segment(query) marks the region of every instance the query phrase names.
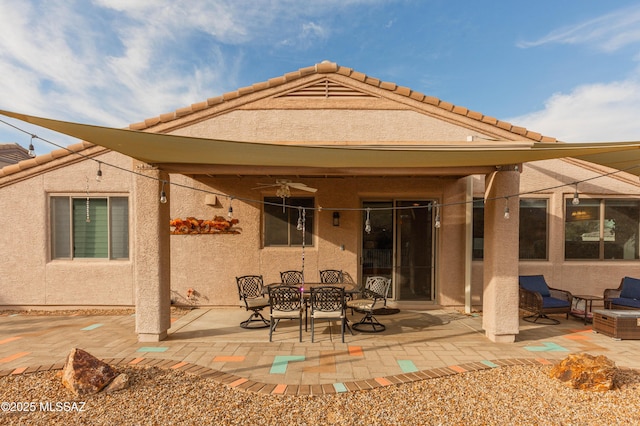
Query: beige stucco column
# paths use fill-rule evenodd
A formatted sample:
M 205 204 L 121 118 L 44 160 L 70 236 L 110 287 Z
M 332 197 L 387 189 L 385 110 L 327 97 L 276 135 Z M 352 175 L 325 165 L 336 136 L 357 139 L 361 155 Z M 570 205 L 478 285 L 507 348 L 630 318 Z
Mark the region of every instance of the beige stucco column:
M 170 325 L 170 254 L 169 211 L 170 202 L 163 204 L 159 202 L 163 179 L 167 181 L 164 189 L 170 201 L 169 180 L 168 175 L 143 163 L 134 163 L 135 170 L 143 176 L 135 176 L 134 195 L 135 204 L 134 213 L 134 272 L 136 315 L 136 330 L 139 342 L 155 342 L 165 339 Z
M 499 171 L 486 175 L 486 185 L 484 217 L 484 230 L 483 325 L 486 335 L 491 341 L 510 343 L 515 341 L 515 336 L 519 333 L 518 282 L 519 238 L 519 196 L 509 197 L 508 202 L 510 218 L 505 220 L 505 210 L 506 196 L 518 194 L 519 190 L 520 173 L 513 168 L 504 167 Z

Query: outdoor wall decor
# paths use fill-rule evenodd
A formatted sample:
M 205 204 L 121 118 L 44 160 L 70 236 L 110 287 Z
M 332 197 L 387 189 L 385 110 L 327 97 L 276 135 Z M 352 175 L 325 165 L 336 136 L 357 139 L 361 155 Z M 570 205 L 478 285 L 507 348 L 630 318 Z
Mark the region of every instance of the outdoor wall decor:
M 184 219 L 177 218 L 170 221 L 171 231 L 172 234 L 181 235 L 209 234 L 239 234 L 240 230 L 234 227 L 239 223 L 239 220 L 234 218 L 228 220 L 221 216 L 216 216 L 211 220 L 197 219 L 193 217 L 188 217 Z

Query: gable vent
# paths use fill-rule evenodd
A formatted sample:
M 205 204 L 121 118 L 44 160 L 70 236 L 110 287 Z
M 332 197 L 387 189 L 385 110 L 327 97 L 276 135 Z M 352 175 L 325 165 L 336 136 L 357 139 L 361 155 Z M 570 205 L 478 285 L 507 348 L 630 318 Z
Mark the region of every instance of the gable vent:
M 331 81 L 327 79 L 327 80 L 317 82 L 311 85 L 293 91 L 281 96 L 282 97 L 307 98 L 371 98 L 374 96 Z

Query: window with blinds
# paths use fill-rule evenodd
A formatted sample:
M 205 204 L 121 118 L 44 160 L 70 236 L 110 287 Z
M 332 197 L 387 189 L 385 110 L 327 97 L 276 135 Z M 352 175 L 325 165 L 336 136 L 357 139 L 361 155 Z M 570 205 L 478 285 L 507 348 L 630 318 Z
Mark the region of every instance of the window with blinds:
M 51 200 L 51 254 L 53 259 L 80 258 L 129 259 L 129 238 L 128 197 L 67 197 L 53 196 Z

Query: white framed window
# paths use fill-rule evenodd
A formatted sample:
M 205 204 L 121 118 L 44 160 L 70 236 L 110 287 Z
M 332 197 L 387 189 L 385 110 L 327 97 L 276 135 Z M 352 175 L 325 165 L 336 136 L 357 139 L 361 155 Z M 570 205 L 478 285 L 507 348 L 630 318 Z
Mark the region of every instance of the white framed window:
M 50 196 L 51 259 L 60 259 L 93 258 L 112 259 L 129 259 L 129 216 L 128 197 L 94 197 Z

